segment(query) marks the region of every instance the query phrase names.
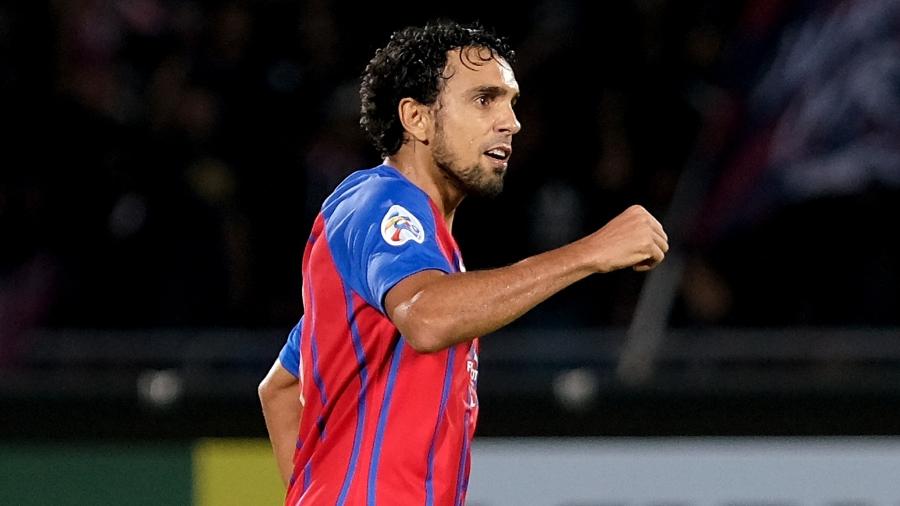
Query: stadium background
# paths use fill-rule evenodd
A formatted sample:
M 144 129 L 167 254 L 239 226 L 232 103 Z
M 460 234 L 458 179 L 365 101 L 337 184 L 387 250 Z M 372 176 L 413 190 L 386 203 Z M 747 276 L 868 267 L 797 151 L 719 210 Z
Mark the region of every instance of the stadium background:
M 587 234 L 630 203 L 641 203 L 666 222 L 674 246 L 667 262 L 650 276 L 622 272 L 587 280 L 563 292 L 515 324 L 483 341 L 479 437 L 486 447 L 500 438 L 584 437 L 645 442 L 690 441 L 712 437 L 800 437 L 814 445 L 833 437 L 893 436 L 900 432 L 900 267 L 896 226 L 900 169 L 900 4 L 897 0 L 720 2 L 693 0 L 462 2 L 433 4 L 263 0 L 249 1 L 65 0 L 0 4 L 0 104 L 5 127 L 0 180 L 0 504 L 102 504 L 135 489 L 128 504 L 263 504 L 278 485 L 270 481 L 255 388 L 300 312 L 300 250 L 319 203 L 349 171 L 378 163 L 358 129 L 358 75 L 373 52 L 395 28 L 441 16 L 481 22 L 509 36 L 520 57 L 516 69 L 523 95 L 517 110 L 523 124 L 504 195 L 491 201 L 468 200 L 461 208 L 455 230 L 470 270 L 502 265 Z

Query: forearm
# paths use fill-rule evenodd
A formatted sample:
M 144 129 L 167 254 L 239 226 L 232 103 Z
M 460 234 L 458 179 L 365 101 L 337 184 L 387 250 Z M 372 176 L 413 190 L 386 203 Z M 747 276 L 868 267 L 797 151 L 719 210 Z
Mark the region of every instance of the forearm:
M 385 308 L 390 318 L 413 348 L 421 352 L 434 352 L 494 331 L 506 325 L 562 289 L 595 272 L 607 272 L 628 267 L 641 271 L 649 270 L 662 261 L 668 248 L 667 237 L 659 222 L 641 206 L 631 206 L 597 231 L 573 243 L 499 269 L 447 275 L 437 271 L 425 271 L 409 276 L 390 290 L 385 299 Z
M 259 395 L 266 426 L 273 450 L 279 472 L 283 481 L 287 486 L 293 471 L 293 457 L 296 447 L 300 419 L 302 415 L 302 407 L 299 397 L 299 387 L 296 379 L 282 368 L 277 361 L 259 387 Z
M 293 413 L 289 413 L 287 406 L 276 408 L 272 406 L 267 407 L 264 403 L 263 409 L 266 424 L 279 472 L 285 485 L 288 484 L 293 471 L 293 456 L 296 448 L 297 434 L 300 418 L 300 411 L 295 407 Z M 297 404 L 298 400 L 294 398 L 292 403 Z
M 436 351 L 496 330 L 508 324 L 559 291 L 596 271 L 585 262 L 584 248 L 589 247 L 580 240 L 567 246 L 528 258 L 510 266 L 488 270 L 437 276 L 406 301 L 396 306 L 393 319 L 407 338 L 418 339 L 412 345 L 422 351 Z

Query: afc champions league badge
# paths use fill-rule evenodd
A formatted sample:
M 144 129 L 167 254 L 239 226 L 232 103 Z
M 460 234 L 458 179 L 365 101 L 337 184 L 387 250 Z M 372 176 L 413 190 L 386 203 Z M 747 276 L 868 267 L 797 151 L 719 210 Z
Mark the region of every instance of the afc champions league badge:
M 386 213 L 381 223 L 381 232 L 384 239 L 388 244 L 395 246 L 400 246 L 411 240 L 421 244 L 425 238 L 425 233 L 420 221 L 409 211 L 402 206 L 398 205 L 393 205 Z

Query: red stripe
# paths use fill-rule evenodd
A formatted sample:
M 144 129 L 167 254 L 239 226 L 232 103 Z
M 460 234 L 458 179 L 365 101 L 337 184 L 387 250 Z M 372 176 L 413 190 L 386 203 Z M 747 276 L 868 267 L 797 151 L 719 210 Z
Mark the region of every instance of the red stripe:
M 348 494 L 346 504 L 364 504 L 367 496 L 368 477 L 374 445 L 377 424 L 389 374 L 390 357 L 394 347 L 383 340 L 386 336 L 396 336 L 396 330 L 392 323 L 355 293 L 353 293 L 353 313 L 366 358 L 369 385 L 366 391 L 366 405 L 365 424 L 363 430 L 363 443 L 358 458 L 356 472 Z M 394 342 L 398 337 L 392 337 Z
M 301 423 L 300 434 L 304 436 L 303 444 L 295 459 L 295 469 L 302 469 L 308 461 L 312 460 L 312 479 L 309 490 L 303 495 L 303 504 L 335 503 L 339 491 L 340 477 L 337 487 L 333 486 L 334 476 L 343 477 L 351 453 L 357 413 L 352 403 L 330 403 L 323 411 L 317 388 L 312 379 L 312 367 L 305 367 L 303 391 L 306 407 Z M 329 394 L 335 399 L 346 396 L 357 397 L 360 388 L 359 379 L 354 372 L 356 361 L 346 318 L 333 315 L 346 315 L 346 305 L 340 289 L 316 290 L 316 315 L 312 315 L 309 293 L 304 301 L 304 311 L 315 319 L 319 356 L 328 358 L 320 361 L 319 372 Z M 320 215 L 313 227 L 313 235 L 318 240 L 308 245 L 304 257 L 304 278 L 311 280 L 315 287 L 341 287 L 341 280 L 324 237 L 324 220 Z M 299 504 L 302 480 L 297 480 L 288 495 L 288 504 Z M 324 418 L 328 437 L 326 441 L 320 440 L 316 421 L 320 415 Z M 304 360 L 312 355 L 307 339 L 302 350 Z M 347 336 L 343 340 L 334 336 Z

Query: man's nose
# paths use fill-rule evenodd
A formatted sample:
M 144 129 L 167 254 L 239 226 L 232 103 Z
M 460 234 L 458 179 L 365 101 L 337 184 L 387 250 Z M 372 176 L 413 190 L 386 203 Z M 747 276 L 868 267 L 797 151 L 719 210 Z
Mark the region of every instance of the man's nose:
M 505 133 L 509 133 L 513 135 L 519 132 L 522 127 L 511 105 L 508 108 L 504 109 L 502 116 L 499 118 L 496 126 L 499 131 Z

